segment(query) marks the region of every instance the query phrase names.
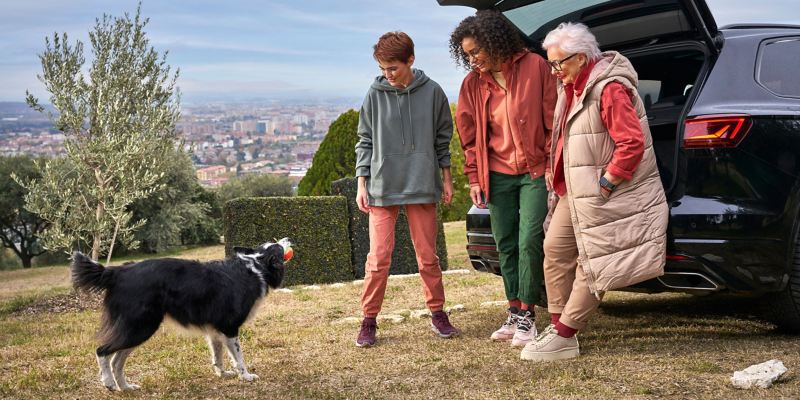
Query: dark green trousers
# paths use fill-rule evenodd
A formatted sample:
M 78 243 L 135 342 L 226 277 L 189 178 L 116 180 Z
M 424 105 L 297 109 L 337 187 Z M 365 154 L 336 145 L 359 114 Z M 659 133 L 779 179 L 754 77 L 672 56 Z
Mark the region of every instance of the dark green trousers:
M 489 209 L 493 236 L 498 248 L 500 267 L 504 282 L 506 296 L 508 300 L 518 299 L 527 304 L 537 304 L 542 297 L 543 285 L 543 261 L 544 257 L 543 246 L 544 235 L 543 223 L 547 213 L 547 191 L 544 177 L 532 179 L 530 174 L 512 175 L 490 172 L 489 181 Z

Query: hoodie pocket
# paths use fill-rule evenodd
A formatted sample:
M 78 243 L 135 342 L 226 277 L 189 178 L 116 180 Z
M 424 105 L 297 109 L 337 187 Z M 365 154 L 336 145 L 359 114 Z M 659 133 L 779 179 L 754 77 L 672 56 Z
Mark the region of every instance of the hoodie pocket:
M 436 193 L 437 169 L 432 157 L 426 153 L 419 152 L 415 153 L 387 155 L 383 157 L 381 165 L 377 169 L 377 173 L 371 179 L 370 193 L 376 197 L 384 197 L 394 195 Z

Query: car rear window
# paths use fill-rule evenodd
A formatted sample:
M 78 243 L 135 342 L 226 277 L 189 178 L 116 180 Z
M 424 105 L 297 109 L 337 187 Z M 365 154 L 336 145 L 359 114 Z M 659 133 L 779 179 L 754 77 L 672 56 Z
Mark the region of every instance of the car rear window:
M 766 41 L 761 44 L 758 57 L 756 78 L 760 85 L 777 95 L 791 97 L 800 97 L 800 79 L 797 78 L 797 55 L 800 54 L 800 37 L 785 37 Z
M 553 29 L 562 21 L 581 21 L 589 26 L 592 32 L 596 37 L 601 48 L 618 44 L 631 43 L 685 33 L 693 31 L 687 16 L 677 0 L 663 0 L 655 2 L 621 2 L 617 0 L 543 0 L 534 3 L 504 11 L 503 15 L 522 32 L 535 41 L 541 41 L 548 32 Z
M 504 15 L 524 33 L 529 35 L 553 19 L 588 7 L 609 2 L 609 0 L 586 0 L 564 1 L 545 0 L 540 2 L 534 3 L 504 12 Z

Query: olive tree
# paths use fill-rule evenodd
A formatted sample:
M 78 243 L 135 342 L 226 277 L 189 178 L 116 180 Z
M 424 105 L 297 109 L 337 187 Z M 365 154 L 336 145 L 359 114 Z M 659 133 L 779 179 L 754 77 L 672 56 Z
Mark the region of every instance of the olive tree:
M 178 72 L 171 73 L 166 60 L 166 53 L 160 54 L 150 45 L 144 30 L 149 19 L 141 19 L 141 4 L 133 18 L 126 13 L 123 17 L 102 16 L 89 34 L 93 55 L 88 71 L 84 71 L 85 60 L 82 42 L 69 43 L 66 33 L 45 39 L 45 51 L 39 55 L 43 71 L 38 77 L 50 94 L 50 102 L 58 112 L 49 115 L 56 128 L 65 134 L 66 157 L 38 163 L 41 179 L 19 182 L 27 188 L 26 207 L 50 223 L 40 237 L 48 248 L 69 250 L 80 244 L 91 246 L 91 257 L 96 260 L 103 253 L 110 259 L 116 243 L 123 243 L 129 249 L 137 246 L 133 233 L 146 221 L 132 219 L 131 204 L 150 195 L 159 189 L 165 160 L 179 146 L 175 126 L 179 118 L 179 97 L 175 89 Z M 27 92 L 27 103 L 35 109 L 45 112 L 37 98 Z

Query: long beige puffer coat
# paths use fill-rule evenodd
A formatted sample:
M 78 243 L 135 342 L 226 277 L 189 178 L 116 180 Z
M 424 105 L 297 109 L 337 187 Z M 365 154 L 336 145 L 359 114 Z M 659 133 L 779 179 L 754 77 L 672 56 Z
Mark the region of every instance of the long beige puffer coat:
M 568 196 L 559 201 L 569 201 L 571 217 L 579 253 L 578 262 L 588 277 L 590 290 L 599 298 L 603 292 L 627 286 L 662 275 L 665 261 L 668 208 L 658 171 L 649 128 L 643 104 L 636 90 L 638 77 L 629 60 L 617 52 L 604 52 L 590 74 L 585 89 L 566 116 L 562 115 L 565 91 L 559 86 L 551 154 L 555 149 L 563 118 L 568 118 L 564 128 L 563 158 Z M 644 136 L 644 155 L 631 180 L 622 182 L 607 200 L 601 195 L 599 181 L 612 157 L 615 145 L 601 119 L 600 100 L 604 86 L 613 81 L 622 83 L 632 94 L 632 103 L 638 115 Z

